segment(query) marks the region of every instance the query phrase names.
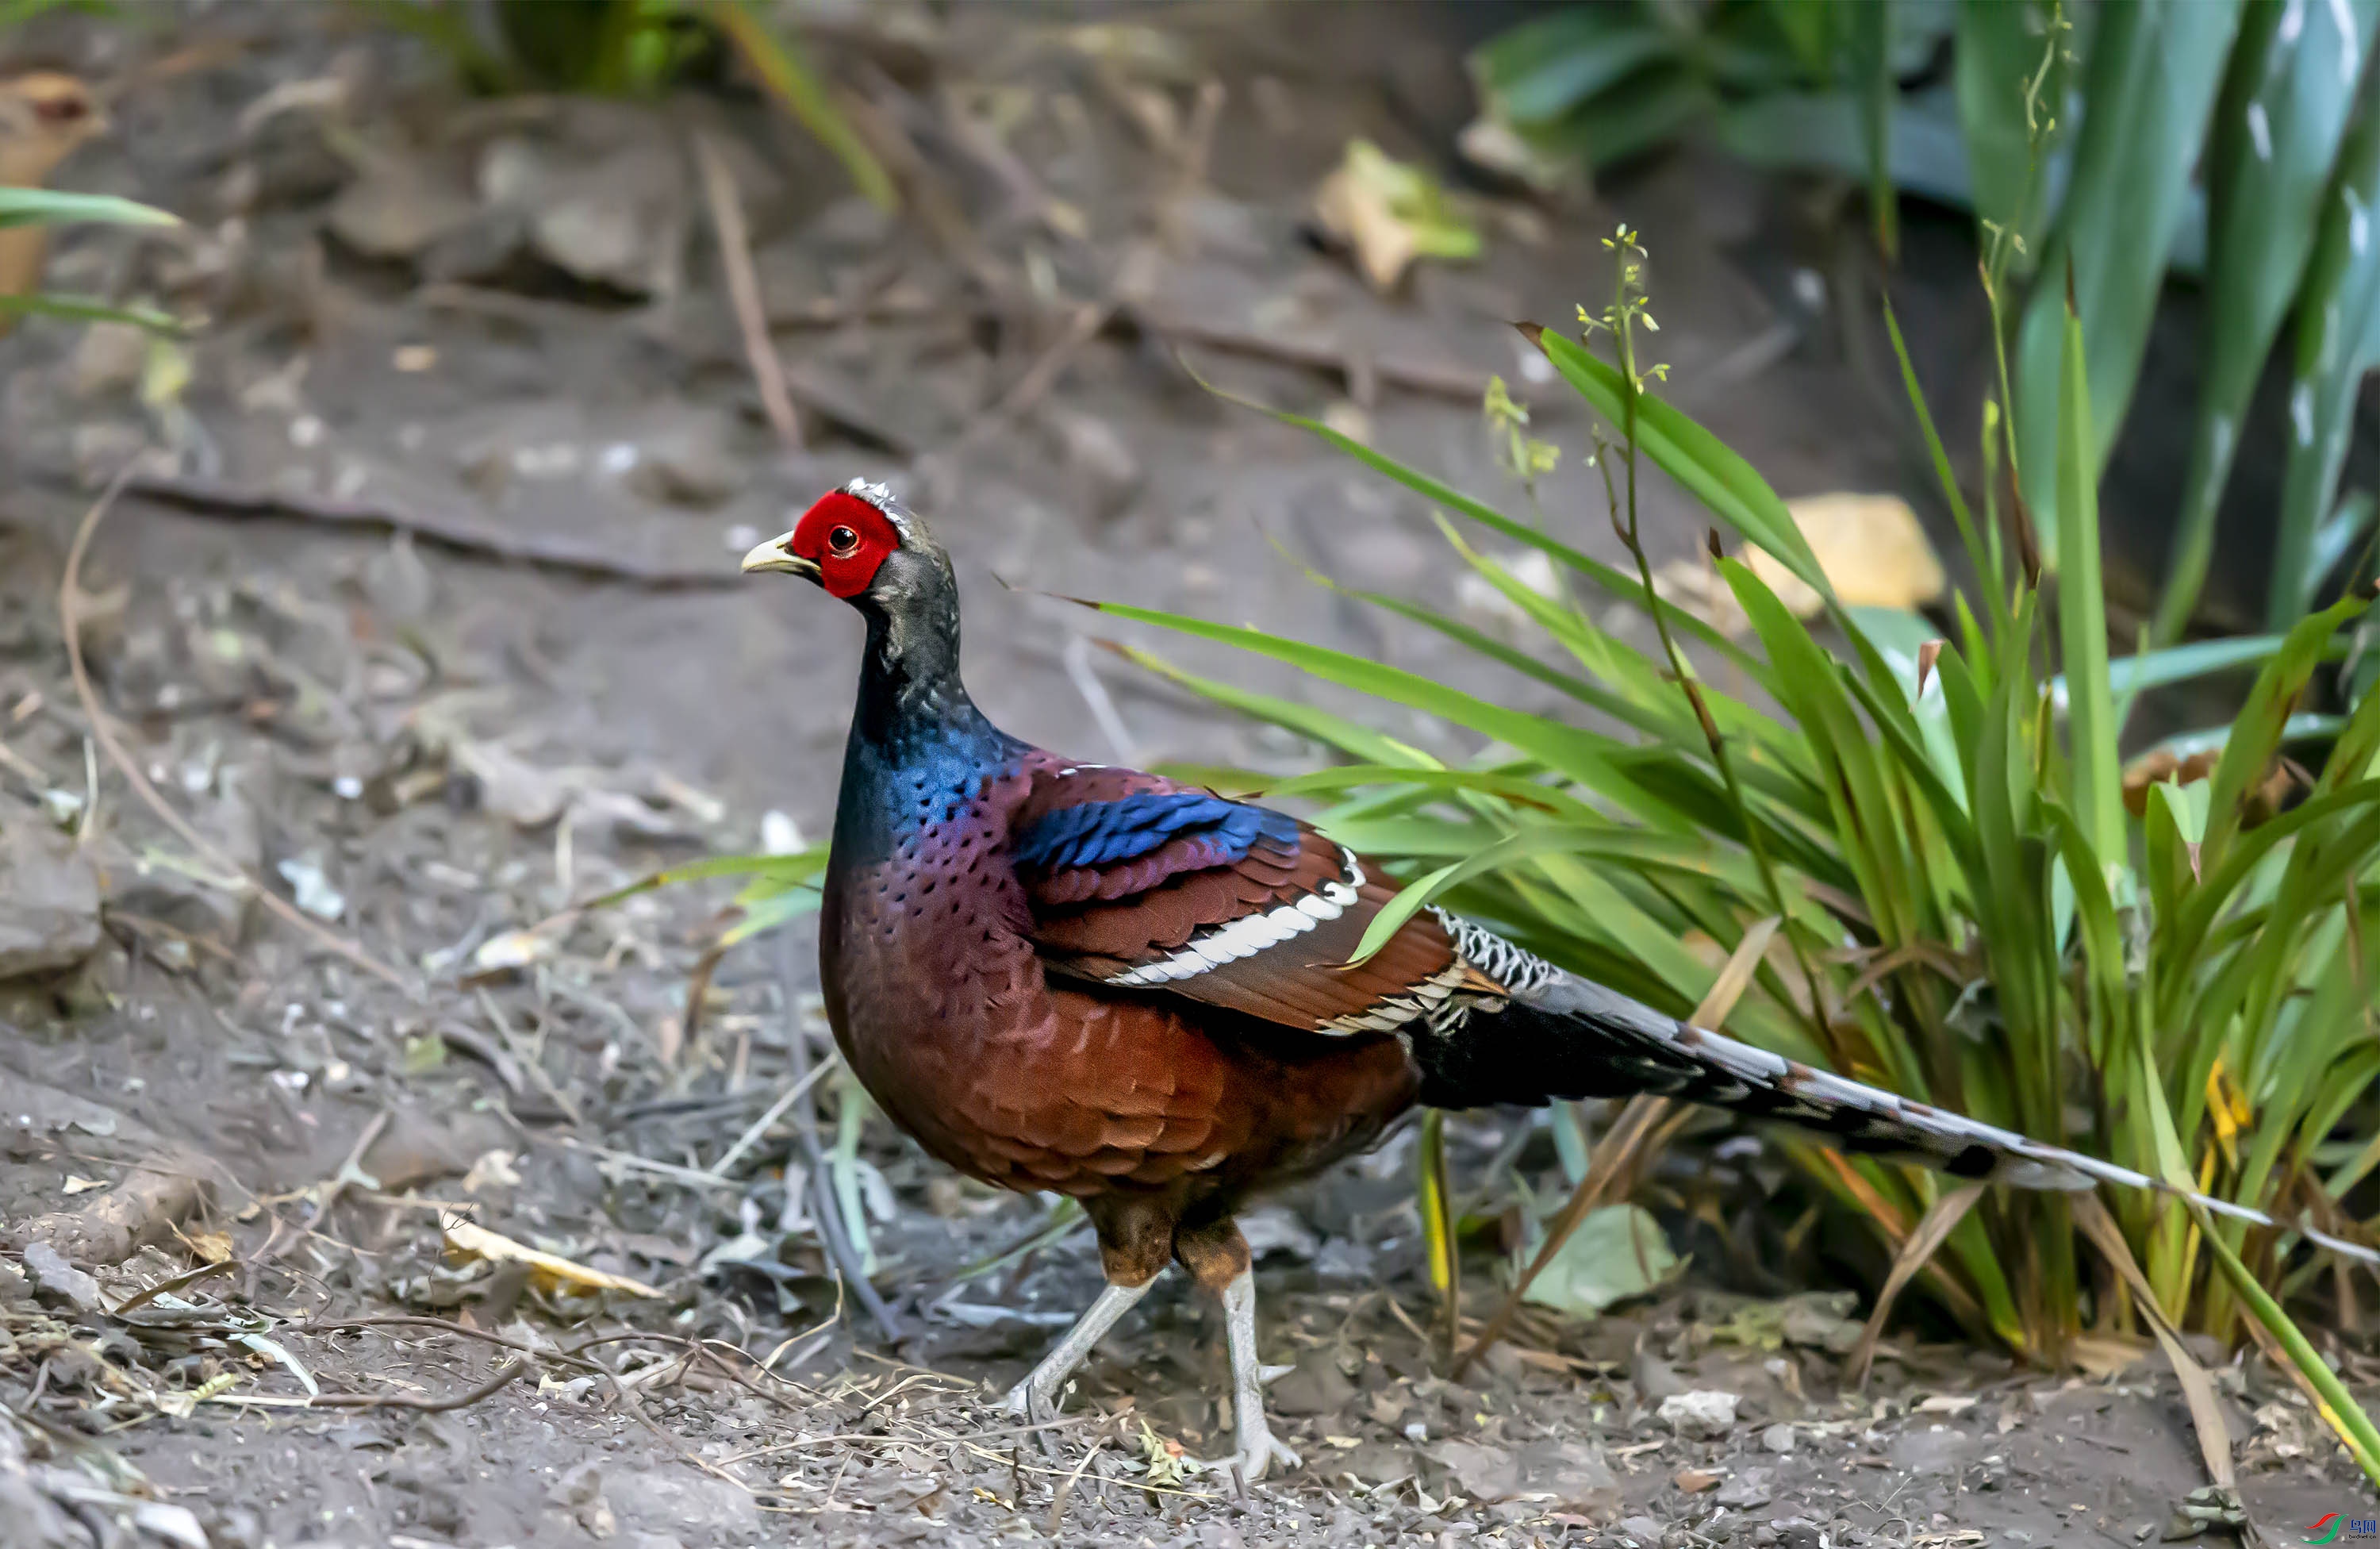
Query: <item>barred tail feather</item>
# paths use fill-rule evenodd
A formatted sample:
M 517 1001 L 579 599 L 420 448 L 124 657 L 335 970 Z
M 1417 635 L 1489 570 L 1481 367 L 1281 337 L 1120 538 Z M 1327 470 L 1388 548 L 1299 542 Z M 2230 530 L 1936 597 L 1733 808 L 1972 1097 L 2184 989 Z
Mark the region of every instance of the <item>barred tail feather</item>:
M 2099 1183 L 2172 1195 L 2251 1224 L 2297 1232 L 2315 1244 L 2361 1261 L 2380 1264 L 2380 1251 L 2232 1202 L 2174 1188 L 2157 1178 L 1833 1075 L 1676 1019 L 1585 980 L 1528 957 L 1525 971 L 1500 977 L 1512 998 L 1479 1005 L 1466 1019 L 1442 1018 L 1415 1036 L 1415 1049 L 1425 1077 L 1421 1101 L 1434 1106 L 1461 1107 L 1651 1093 L 1726 1109 L 1812 1131 L 1843 1151 L 1908 1159 L 1959 1177 L 2043 1190 L 2085 1191 Z M 1463 934 L 1488 935 L 1465 921 Z

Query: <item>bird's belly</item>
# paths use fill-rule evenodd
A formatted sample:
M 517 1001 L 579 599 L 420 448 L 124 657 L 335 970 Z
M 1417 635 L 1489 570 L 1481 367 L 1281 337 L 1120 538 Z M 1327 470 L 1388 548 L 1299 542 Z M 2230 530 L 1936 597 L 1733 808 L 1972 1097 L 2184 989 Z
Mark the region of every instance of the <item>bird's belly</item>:
M 1123 1190 L 1235 1194 L 1314 1169 L 1368 1142 L 1413 1101 L 1416 1079 L 1404 1047 L 1391 1036 L 1323 1037 L 1161 995 L 1130 996 L 1049 979 L 1027 941 L 962 906 L 949 929 L 910 930 L 882 908 L 905 888 L 860 885 L 829 899 L 820 946 L 830 1019 L 854 1071 L 885 1112 L 941 1160 L 998 1187 L 1088 1196 Z

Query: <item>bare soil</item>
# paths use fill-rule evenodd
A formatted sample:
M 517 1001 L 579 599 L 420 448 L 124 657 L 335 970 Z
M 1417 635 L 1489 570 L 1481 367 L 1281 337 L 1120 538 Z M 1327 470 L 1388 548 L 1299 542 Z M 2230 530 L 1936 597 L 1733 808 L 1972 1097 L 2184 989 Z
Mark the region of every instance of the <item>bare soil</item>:
M 1469 104 L 1459 52 L 1500 9 L 1308 5 L 1101 13 L 1126 31 L 1069 32 L 1073 13 L 976 6 L 855 19 L 824 50 L 916 143 L 961 226 L 880 217 L 798 133 L 730 90 L 650 106 L 462 99 L 435 59 L 333 8 L 212 6 L 128 29 L 67 17 L 37 40 L 91 76 L 132 82 L 67 182 L 160 201 L 191 223 L 162 238 L 79 229 L 57 242 L 53 284 L 205 311 L 177 387 L 136 344 L 35 321 L 1 344 L 0 829 L 55 822 L 82 834 L 106 928 L 80 966 L 0 984 L 0 1214 L 11 1244 L 58 1243 L 97 1283 L 0 1254 L 0 1389 L 35 1471 L 0 1478 L 1 1542 L 426 1546 L 1059 1541 L 1146 1544 L 2128 1545 L 2157 1537 L 2204 1474 L 2179 1394 L 2153 1360 L 2053 1377 L 1905 1329 L 1864 1392 L 1842 1384 L 1840 1285 L 1874 1283 L 1874 1250 L 1851 1229 L 1791 1230 L 1813 1201 L 1781 1167 L 1714 1130 L 1681 1149 L 1646 1194 L 1694 1263 L 1679 1287 L 1590 1323 L 1544 1314 L 1460 1384 L 1444 1378 L 1401 1136 L 1269 1212 L 1257 1279 L 1282 1432 L 1305 1466 L 1247 1491 L 1179 1463 L 1226 1450 L 1220 1314 L 1169 1279 L 1098 1353 L 1056 1433 L 1025 1436 L 994 1401 L 1099 1283 L 1085 1230 L 965 1275 L 1048 1221 L 1049 1206 L 954 1181 L 876 1118 L 859 1139 L 864 1200 L 896 1341 L 852 1305 L 811 1231 L 789 1121 L 718 1179 L 704 1171 L 790 1085 L 798 1039 L 824 1054 L 807 925 L 729 953 L 691 1031 L 686 996 L 725 887 L 671 889 L 508 938 L 655 867 L 828 824 L 856 662 L 852 618 L 802 588 L 736 584 L 735 557 L 835 482 L 888 477 L 929 514 L 960 562 L 976 695 L 1004 726 L 1092 758 L 1292 767 L 1313 753 L 1089 647 L 1118 630 L 1063 599 L 1103 596 L 1267 626 L 1537 705 L 1540 693 L 1310 582 L 1302 569 L 1499 618 L 1460 589 L 1426 506 L 1300 433 L 1208 395 L 1183 366 L 1264 403 L 1325 415 L 1463 487 L 1513 501 L 1472 390 L 1496 372 L 1543 404 L 1536 431 L 1579 453 L 1586 425 L 1528 377 L 1510 319 L 1565 320 L 1610 284 L 1598 239 L 1620 218 L 1645 231 L 1678 396 L 1788 493 L 1917 487 L 1864 331 L 1874 277 L 1841 199 L 1682 152 L 1586 200 L 1491 218 L 1488 258 L 1379 299 L 1305 230 L 1309 192 L 1354 133 L 1441 165 Z M 2278 1540 L 2365 1495 L 2294 1392 L 2253 1359 L 2220 1368 L 2250 1514 Z M 733 143 L 807 445 L 784 451 L 760 414 L 681 137 L 699 124 Z M 103 518 L 79 580 L 96 694 L 128 758 L 110 758 L 67 672 L 58 588 L 95 487 L 143 445 L 140 480 Z M 1958 227 L 1917 218 L 1910 260 L 1929 374 L 1964 370 Z M 441 1253 L 459 1220 L 657 1290 L 572 1296 L 535 1274 Z M 1554 1149 L 1524 1115 L 1476 1114 L 1455 1124 L 1461 1176 L 1489 1191 L 1494 1156 L 1549 1186 Z M 386 983 L 225 884 L 224 854 L 397 973 Z M 1621 557 L 1575 454 L 1540 492 L 1548 519 L 1591 553 Z M 1142 634 L 1172 661 L 1272 692 L 1318 692 L 1272 664 Z M 1657 559 L 1694 553 L 1702 522 L 1664 486 L 1645 518 Z M 1730 1393 L 1736 1418 L 1698 1438 L 1658 1418 L 1665 1397 Z M 517 205 L 481 197 L 500 144 L 536 165 Z M 221 854 L 201 855 L 128 784 L 137 772 Z M 1194 133 L 1199 81 L 1226 89 L 1209 148 Z M 515 1350 L 539 1352 L 517 1380 L 458 1408 Z M 1079 307 L 1115 303 L 1087 343 L 1064 345 Z M 1470 1263 L 1470 1311 L 1495 1297 L 1486 1250 Z M 1455 750 L 1449 728 L 1414 723 L 1395 735 Z M 1155 277 L 1117 290 L 1130 250 Z

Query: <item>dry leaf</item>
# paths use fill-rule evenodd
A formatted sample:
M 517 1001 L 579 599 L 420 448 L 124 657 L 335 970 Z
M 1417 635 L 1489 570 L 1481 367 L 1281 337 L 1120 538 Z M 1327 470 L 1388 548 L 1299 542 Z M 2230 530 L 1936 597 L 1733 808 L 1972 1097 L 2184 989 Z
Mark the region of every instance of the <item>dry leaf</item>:
M 2223 755 L 2220 748 L 2202 750 L 2184 758 L 2165 748 L 2156 748 L 2138 757 L 2123 771 L 2123 794 L 2126 806 L 2134 817 L 2144 817 L 2149 787 L 2164 782 L 2185 787 L 2210 778 Z M 2244 793 L 2240 820 L 2242 828 L 2255 828 L 2283 811 L 2298 789 L 2311 787 L 2311 778 L 2291 761 L 2276 757 L 2259 784 Z
M 1910 610 L 1939 598 L 1947 586 L 1947 575 L 1910 506 L 1899 496 L 1830 494 L 1788 501 L 1788 507 L 1840 601 L 1846 604 Z M 1755 547 L 1744 551 L 1747 566 L 1799 617 L 1814 616 L 1821 607 L 1820 596 L 1767 552 Z
M 1330 234 L 1351 248 L 1367 281 L 1380 293 L 1392 290 L 1415 259 L 1425 257 L 1456 260 L 1477 258 L 1483 246 L 1475 225 L 1422 169 L 1391 159 L 1367 140 L 1351 140 L 1343 163 L 1325 179 L 1316 193 L 1316 218 Z
M 77 1175 L 68 1175 L 64 1183 L 63 1191 L 69 1196 L 108 1187 L 105 1180 L 84 1177 Z
M 473 1223 L 458 1221 L 444 1226 L 444 1240 L 450 1251 L 465 1258 L 480 1258 L 497 1262 L 522 1262 L 531 1267 L 533 1283 L 545 1291 L 565 1285 L 588 1292 L 614 1290 L 639 1297 L 661 1298 L 663 1292 L 627 1277 L 595 1270 L 559 1256 L 535 1250 Z

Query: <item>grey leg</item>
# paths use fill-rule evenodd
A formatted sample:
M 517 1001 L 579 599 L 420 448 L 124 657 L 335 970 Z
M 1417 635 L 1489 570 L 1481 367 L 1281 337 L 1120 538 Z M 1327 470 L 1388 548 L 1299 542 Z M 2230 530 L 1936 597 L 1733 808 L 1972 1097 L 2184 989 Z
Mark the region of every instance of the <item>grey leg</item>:
M 1256 1298 L 1252 1271 L 1244 1269 L 1227 1286 L 1223 1294 L 1232 1379 L 1232 1407 L 1238 1442 L 1235 1462 L 1245 1481 L 1252 1482 L 1261 1478 L 1276 1459 L 1289 1469 L 1300 1466 L 1302 1458 L 1270 1433 L 1264 1409 L 1263 1385 L 1286 1369 L 1263 1368 L 1257 1354 L 1255 1316 Z
M 1004 1400 L 1009 1410 L 1039 1425 L 1056 1418 L 1056 1399 L 1064 1385 L 1099 1340 L 1147 1293 L 1153 1280 L 1135 1287 L 1110 1286 L 1026 1378 L 1011 1390 Z

